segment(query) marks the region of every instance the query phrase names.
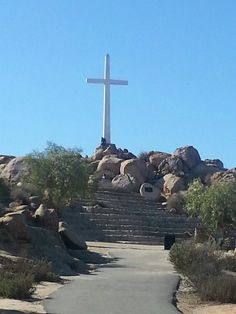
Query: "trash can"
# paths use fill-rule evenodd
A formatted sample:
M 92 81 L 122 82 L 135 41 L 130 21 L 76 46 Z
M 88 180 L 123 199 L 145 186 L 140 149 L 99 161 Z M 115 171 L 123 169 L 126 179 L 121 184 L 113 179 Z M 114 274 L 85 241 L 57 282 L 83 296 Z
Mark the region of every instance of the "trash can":
M 173 234 L 167 234 L 166 236 L 165 234 L 164 241 L 164 250 L 170 250 L 170 249 L 175 242 L 175 235 Z

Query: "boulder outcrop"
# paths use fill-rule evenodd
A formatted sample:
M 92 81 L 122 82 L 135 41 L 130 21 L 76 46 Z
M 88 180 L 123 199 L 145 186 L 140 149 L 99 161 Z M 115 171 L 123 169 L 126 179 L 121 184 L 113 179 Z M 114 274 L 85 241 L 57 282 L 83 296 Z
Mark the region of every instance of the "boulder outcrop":
M 162 161 L 171 156 L 171 154 L 163 152 L 155 151 L 157 152 L 152 152 L 149 156 L 149 160 L 150 164 L 154 166 L 157 170 Z
M 207 161 L 201 161 L 200 163 L 189 172 L 189 181 L 190 181 L 194 178 L 201 178 L 199 179 L 203 182 L 201 183 L 206 183 L 207 178 L 214 173 L 222 171 L 222 168 L 218 168 L 217 164 L 209 163 L 205 162 Z
M 158 168 L 160 175 L 165 176 L 163 175 L 170 174 L 171 174 L 182 177 L 186 175 L 188 173 L 189 169 L 185 163 L 184 163 L 183 159 L 177 156 L 176 156 L 167 157 L 167 158 L 161 162 Z
M 28 241 L 29 239 L 29 235 L 27 231 L 26 222 L 26 217 L 29 213 L 26 211 L 17 211 L 19 212 L 15 212 L 4 214 L 6 215 L 1 218 L 0 219 L 0 228 L 6 228 L 7 230 L 15 239 Z
M 166 196 L 173 194 L 185 189 L 185 182 L 183 178 L 176 176 L 172 174 L 167 174 L 163 177 L 164 181 L 163 191 Z
M 187 166 L 189 170 L 193 168 L 202 161 L 201 160 L 200 156 L 197 150 L 192 146 L 184 146 L 186 147 L 177 148 L 172 155 L 173 156 L 175 156 L 181 158 Z
M 58 215 L 56 210 L 54 209 L 49 209 L 42 204 L 41 204 L 35 212 L 33 216 L 36 221 L 37 222 L 42 226 L 47 229 L 58 231 L 59 223 Z
M 1 172 L 0 176 L 5 179 L 13 183 L 16 183 L 20 178 L 23 174 L 27 173 L 27 168 L 24 162 L 24 158 L 22 157 L 17 157 L 13 159 L 12 159 L 9 161 Z
M 97 147 L 92 157 L 92 160 L 101 160 L 104 156 L 111 155 L 115 155 L 117 158 L 125 160 L 129 159 L 136 158 L 136 156 L 128 151 L 127 149 L 123 149 L 123 150 L 120 148 L 117 149 L 115 144 L 108 144 L 110 145 L 101 146 Z
M 59 233 L 66 247 L 70 249 L 74 249 L 76 250 L 80 249 L 85 250 L 87 249 L 87 245 L 85 241 L 79 237 L 79 235 L 70 228 L 69 227 L 65 222 L 60 221 L 59 224 Z
M 145 181 L 148 176 L 148 170 L 146 162 L 142 160 L 136 159 L 130 159 L 125 161 L 124 161 L 121 163 L 120 172 L 122 175 L 129 174 L 135 178 L 140 185 L 145 182 Z
M 108 156 L 104 156 L 99 163 L 96 171 L 99 173 L 104 174 L 109 172 L 112 175 L 108 176 L 112 179 L 117 175 L 120 173 L 120 166 L 123 160 L 117 157 L 115 156 L 117 155 L 106 155 Z
M 133 176 L 128 173 L 128 174 L 121 175 L 117 175 L 112 181 L 112 185 L 114 189 L 130 192 L 138 192 L 139 188 L 139 184 Z
M 220 182 L 236 182 L 236 168 L 232 168 L 234 169 L 228 169 L 230 170 L 216 172 L 211 175 L 210 173 L 206 179 L 206 184 L 212 184 Z

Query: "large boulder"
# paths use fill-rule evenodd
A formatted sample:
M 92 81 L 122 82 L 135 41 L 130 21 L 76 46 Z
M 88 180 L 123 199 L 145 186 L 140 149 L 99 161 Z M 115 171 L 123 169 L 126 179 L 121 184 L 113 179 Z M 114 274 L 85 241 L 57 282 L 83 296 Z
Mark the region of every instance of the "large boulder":
M 5 155 L 0 155 L 0 164 L 6 164 L 12 160 L 13 159 L 17 157 L 13 156 Z
M 109 144 L 103 152 L 103 154 L 104 156 L 109 155 L 116 155 L 118 153 L 118 149 L 117 149 L 115 144 Z
M 60 223 L 59 221 L 59 233 L 66 247 L 73 250 L 73 249 L 77 250 L 78 249 L 86 250 L 87 249 L 87 245 L 85 241 L 66 223 L 61 221 Z
M 236 182 L 236 168 L 234 168 L 226 171 L 222 171 L 214 173 L 206 178 L 206 184 L 212 184 L 220 182 Z
M 101 160 L 103 157 L 103 153 L 104 149 L 100 147 L 96 148 L 94 153 L 92 157 L 93 160 L 98 161 L 96 160 Z
M 136 179 L 137 183 L 141 184 L 140 185 L 145 182 L 145 181 L 148 176 L 148 168 L 146 162 L 142 160 L 138 159 L 130 159 L 122 162 L 120 168 L 120 174 L 125 175 L 125 174 L 129 174 Z
M 30 236 L 30 241 L 29 252 L 30 256 L 35 257 L 39 259 L 46 259 L 51 264 L 52 270 L 61 275 L 75 275 L 79 273 L 88 273 L 88 267 L 80 260 L 73 258 L 68 252 L 59 234 L 51 230 L 40 227 L 31 226 L 27 226 L 27 229 Z
M 146 163 L 147 169 L 147 179 L 149 182 L 154 180 L 156 177 L 156 171 L 153 165 L 148 162 Z
M 138 192 L 139 186 L 139 185 L 134 177 L 129 174 L 126 174 L 122 175 L 117 175 L 112 181 L 112 185 L 114 189 L 120 190 L 128 192 Z
M 206 183 L 206 179 L 211 175 L 214 173 L 221 171 L 222 169 L 217 166 L 217 164 L 212 163 L 208 163 L 205 161 L 200 163 L 197 166 L 193 168 L 189 174 L 189 181 L 190 181 L 195 178 L 201 178 L 199 179 L 203 182 L 201 183 Z
M 178 157 L 182 159 L 189 169 L 191 169 L 201 162 L 201 159 L 199 154 L 197 150 L 192 146 L 184 146 L 186 147 L 177 148 L 172 155 Z
M 92 157 L 93 160 L 101 160 L 104 156 L 111 155 L 117 155 L 119 153 L 118 149 L 117 149 L 115 144 L 108 144 L 110 145 L 100 146 L 96 148 L 94 153 Z
M 140 190 L 140 195 L 146 199 L 149 200 L 158 200 L 160 198 L 161 192 L 158 188 L 149 183 L 145 183 L 141 185 Z
M 166 196 L 173 194 L 185 189 L 185 182 L 183 178 L 175 176 L 176 175 L 170 174 L 168 174 L 163 177 L 164 181 L 163 191 Z
M 2 178 L 6 179 L 11 182 L 14 183 L 20 180 L 20 177 L 25 174 L 26 174 L 28 170 L 23 157 L 17 157 L 13 159 L 5 166 L 0 175 Z
M 59 221 L 57 211 L 54 209 L 49 209 L 42 204 L 41 204 L 35 212 L 34 215 L 35 220 L 44 228 L 53 230 L 58 231 Z
M 114 177 L 120 173 L 120 167 L 121 163 L 123 160 L 119 158 L 118 158 L 114 155 L 106 156 L 105 155 L 99 163 L 97 169 L 97 171 L 101 173 L 105 173 L 105 171 L 110 171 L 110 172 L 115 175 L 112 177 Z
M 150 164 L 154 166 L 157 170 L 162 161 L 166 159 L 166 158 L 171 156 L 170 154 L 163 152 L 156 151 L 156 152 L 151 153 L 149 156 L 149 160 Z
M 126 149 L 116 148 L 115 144 L 108 144 L 110 145 L 100 146 L 97 148 L 96 149 L 92 157 L 92 160 L 101 160 L 104 156 L 115 155 L 116 157 L 124 160 L 136 158 L 137 157 Z
M 170 156 L 172 157 L 168 157 L 161 162 L 158 168 L 159 173 L 163 176 L 167 174 L 171 174 L 182 177 L 186 175 L 188 173 L 189 169 L 185 163 L 182 158 L 175 156 Z
M 0 219 L 0 228 L 4 227 L 13 237 L 19 240 L 24 240 L 28 241 L 29 240 L 29 236 L 27 230 L 26 221 L 29 214 L 27 211 L 19 211 L 17 212 L 9 213 L 4 216 Z
M 218 159 L 206 159 L 204 162 L 205 164 L 211 166 L 209 165 L 214 166 L 219 169 L 224 170 L 224 165 L 222 161 Z
M 161 178 L 156 179 L 153 184 L 154 186 L 158 188 L 158 189 L 162 191 L 163 189 L 164 184 L 164 180 L 162 176 Z

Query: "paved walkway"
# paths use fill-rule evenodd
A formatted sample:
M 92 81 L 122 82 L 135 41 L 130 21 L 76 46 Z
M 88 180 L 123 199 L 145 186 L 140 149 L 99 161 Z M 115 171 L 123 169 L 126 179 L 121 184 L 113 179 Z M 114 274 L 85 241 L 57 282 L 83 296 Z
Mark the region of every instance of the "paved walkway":
M 93 274 L 89 275 L 82 275 L 71 283 L 64 286 L 50 296 L 50 299 L 43 303 L 47 313 L 54 314 L 170 314 L 179 313 L 172 304 L 172 295 L 178 282 L 178 277 L 174 272 L 172 267 L 167 260 L 168 252 L 163 250 L 162 246 L 154 246 L 111 244 L 106 244 L 100 243 L 100 246 L 104 246 L 108 248 L 110 255 L 115 259 L 113 263 L 104 265 Z

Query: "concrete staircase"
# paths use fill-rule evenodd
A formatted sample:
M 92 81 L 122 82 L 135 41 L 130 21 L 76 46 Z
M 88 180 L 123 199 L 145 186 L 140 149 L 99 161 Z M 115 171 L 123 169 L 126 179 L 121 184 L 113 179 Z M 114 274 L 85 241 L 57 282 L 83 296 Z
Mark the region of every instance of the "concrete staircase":
M 95 193 L 93 200 L 84 200 L 84 206 L 76 208 L 68 208 L 61 212 L 62 219 L 72 225 L 74 230 L 88 241 L 123 242 L 146 244 L 163 244 L 165 235 L 174 234 L 177 241 L 187 237 L 187 233 L 192 233 L 197 223 L 196 220 L 188 218 L 184 215 L 180 215 L 172 214 L 166 211 L 164 206 L 153 201 L 148 201 L 144 199 L 137 193 L 128 193 L 113 191 L 100 190 Z

